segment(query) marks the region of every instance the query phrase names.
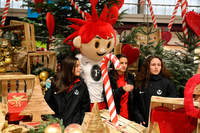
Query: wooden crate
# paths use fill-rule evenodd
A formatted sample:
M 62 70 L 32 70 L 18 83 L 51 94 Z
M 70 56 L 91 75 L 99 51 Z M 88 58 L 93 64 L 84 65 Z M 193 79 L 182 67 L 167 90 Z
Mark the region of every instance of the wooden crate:
M 10 25 L 2 27 L 0 27 L 0 28 L 2 32 L 2 34 L 7 31 L 11 31 L 11 32 L 16 34 L 18 38 L 17 39 L 21 41 L 20 45 L 25 48 L 28 52 L 35 51 L 36 51 L 35 41 L 34 26 L 33 24 L 26 23 L 26 22 L 11 20 L 10 23 Z
M 23 41 L 22 39 L 21 45 L 26 47 L 27 51 L 29 52 L 36 51 L 35 38 L 35 36 L 34 25 L 29 23 L 24 22 L 20 21 L 12 20 L 10 22 L 10 26 L 20 25 L 23 27 L 21 28 L 23 35 L 24 33 Z
M 174 110 L 181 108 L 184 108 L 184 98 L 172 98 L 166 97 L 152 96 L 151 99 L 150 109 L 149 116 L 149 125 L 151 124 L 151 119 L 150 121 L 151 115 L 152 108 L 153 109 L 156 107 L 166 107 L 173 111 Z M 196 133 L 199 133 L 200 131 L 200 119 L 198 119 L 197 122 L 197 126 Z M 200 103 L 195 101 L 194 102 L 194 106 L 199 108 L 200 107 Z M 151 126 L 147 126 L 149 127 Z
M 33 75 L 0 75 L 0 95 L 2 98 L 2 102 L 3 104 L 7 104 L 7 97 L 8 93 L 27 92 L 26 93 L 29 98 L 32 92 L 33 86 L 34 88 L 35 76 Z
M 31 72 L 31 67 L 34 63 L 35 66 L 37 63 L 45 65 L 43 66 L 49 68 L 55 72 L 56 72 L 56 53 L 52 51 L 37 51 L 35 52 L 28 53 L 27 69 L 27 74 L 30 74 Z
M 119 114 L 118 116 L 118 120 L 119 124 L 123 127 L 121 132 L 130 133 L 146 133 L 147 131 L 147 129 L 143 126 L 134 122 L 124 118 L 125 117 L 121 117 Z M 110 118 L 110 114 L 108 110 L 101 110 L 100 113 L 103 121 L 110 127 L 112 127 L 112 123 L 109 122 Z

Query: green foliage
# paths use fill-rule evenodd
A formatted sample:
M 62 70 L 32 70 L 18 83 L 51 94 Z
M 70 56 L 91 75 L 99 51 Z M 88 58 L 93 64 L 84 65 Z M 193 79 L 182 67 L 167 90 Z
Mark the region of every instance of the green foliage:
M 63 124 L 63 121 L 60 119 L 54 117 L 50 115 L 48 116 L 47 117 L 47 121 L 49 122 L 42 122 L 44 121 L 41 122 L 42 124 L 34 128 L 35 129 L 31 128 L 29 131 L 29 133 L 44 133 L 45 128 L 49 125 L 50 125 L 54 123 L 58 123 L 60 126 L 63 132 L 64 132 L 64 128 L 65 128 Z
M 185 44 L 187 44 L 182 47 L 185 47 L 186 49 L 189 53 L 194 52 L 194 50 L 199 46 L 197 45 L 200 41 L 198 36 L 196 36 L 196 34 L 190 29 L 188 29 L 188 38 L 183 34 L 185 33 L 176 33 L 176 34 L 180 41 L 184 43 Z
M 167 68 L 171 73 L 172 75 L 172 79 L 177 89 L 179 98 L 184 96 L 183 92 L 184 92 L 185 85 L 189 78 L 190 78 L 195 74 L 197 70 L 198 64 L 196 64 L 194 58 L 195 54 L 193 53 L 186 52 L 180 51 L 165 51 L 164 54 L 164 58 L 163 58 L 166 64 Z
M 39 64 L 39 63 L 35 65 L 32 65 L 31 70 L 31 74 L 38 75 L 43 71 L 47 71 L 49 75 L 48 76 L 50 77 L 55 75 L 55 73 L 53 72 L 54 71 L 48 68 L 44 67 L 44 64 Z
M 47 46 L 47 43 L 43 43 L 42 41 L 36 41 L 36 47 L 39 48 L 45 48 L 46 50 Z
M 120 39 L 120 42 L 124 44 L 137 44 L 136 37 L 137 33 L 139 32 L 139 28 L 132 28 L 130 32 L 126 33 L 128 32 L 125 32 L 124 37 L 123 35 Z
M 178 91 L 179 97 L 183 97 L 184 96 L 183 92 L 184 92 L 185 85 L 189 78 L 190 78 L 196 73 L 198 65 L 196 62 L 195 57 L 199 56 L 194 53 L 194 50 L 199 47 L 197 45 L 200 41 L 199 39 L 191 29 L 189 29 L 188 32 L 188 40 L 187 37 L 182 33 L 178 33 L 176 34 L 180 41 L 184 43 L 184 46 L 181 46 L 187 51 L 165 51 L 164 55 L 165 53 L 164 59 L 166 63 L 167 67 L 170 71 L 172 73 L 173 77 L 172 77 Z

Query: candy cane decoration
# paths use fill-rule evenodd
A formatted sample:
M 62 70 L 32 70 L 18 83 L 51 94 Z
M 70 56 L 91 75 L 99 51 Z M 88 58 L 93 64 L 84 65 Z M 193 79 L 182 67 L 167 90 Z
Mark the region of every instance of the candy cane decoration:
M 82 11 L 74 1 L 75 0 L 69 0 L 69 2 L 73 5 L 71 6 L 75 6 L 74 7 L 78 12 L 79 13 L 83 16 L 81 17 L 85 19 L 86 15 L 87 12 Z
M 109 78 L 107 69 L 107 65 L 109 61 L 112 61 L 114 65 L 115 69 L 119 69 L 120 68 L 120 64 L 119 61 L 116 56 L 115 56 L 110 53 L 111 54 L 109 54 L 105 56 L 104 57 L 101 63 L 101 68 L 103 80 L 106 96 L 107 101 L 109 109 L 111 120 L 111 122 L 115 124 L 116 125 L 118 125 L 118 119 L 117 115 L 114 101 L 113 96 L 112 90 L 111 87 Z
M 154 28 L 156 29 L 157 27 L 156 16 L 154 14 L 151 2 L 150 0 L 147 0 L 149 7 L 152 18 Z
M 10 4 L 10 0 L 6 0 L 6 4 L 4 9 L 3 12 L 1 23 L 2 28 L 5 24 L 5 22 L 8 12 L 8 11 Z
M 181 1 L 182 0 L 178 0 L 173 12 L 172 17 L 171 16 L 170 21 L 168 25 L 168 31 L 170 31 L 174 22 L 178 8 Z
M 188 31 L 185 18 L 186 17 L 188 2 L 187 4 L 187 0 L 182 0 L 181 4 L 182 16 L 182 25 L 183 31 L 186 37 L 187 39 L 188 37 Z

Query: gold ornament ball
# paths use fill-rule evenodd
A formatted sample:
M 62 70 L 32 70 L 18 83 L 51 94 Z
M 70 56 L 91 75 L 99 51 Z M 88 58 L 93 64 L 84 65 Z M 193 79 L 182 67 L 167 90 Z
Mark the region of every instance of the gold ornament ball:
M 57 124 L 52 124 L 47 126 L 44 131 L 44 133 L 62 133 L 62 130 L 59 124 L 55 123 Z
M 79 124 L 74 123 L 69 125 L 65 128 L 64 133 L 83 133 L 83 129 L 82 128 Z
M 5 62 L 4 61 L 0 61 L 0 66 L 4 66 L 5 64 Z
M 12 62 L 12 58 L 10 57 L 6 57 L 4 62 L 6 63 L 4 64 L 11 64 Z
M 42 71 L 39 76 L 39 78 L 43 81 L 45 81 L 48 77 L 48 72 L 46 71 Z
M 2 73 L 6 72 L 6 68 L 2 67 L 0 67 L 0 73 Z

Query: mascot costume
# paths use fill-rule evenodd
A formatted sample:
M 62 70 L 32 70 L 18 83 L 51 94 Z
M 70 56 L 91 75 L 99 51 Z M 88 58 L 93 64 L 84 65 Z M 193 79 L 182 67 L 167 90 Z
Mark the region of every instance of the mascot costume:
M 82 77 L 85 81 L 87 85 L 89 92 L 91 103 L 91 109 L 95 102 L 98 103 L 99 109 L 103 109 L 107 107 L 104 101 L 103 90 L 103 80 L 101 74 L 101 68 L 100 66 L 101 62 L 105 55 L 106 55 L 112 51 L 117 42 L 116 34 L 114 29 L 112 25 L 114 25 L 118 18 L 118 11 L 121 7 L 124 1 L 122 0 L 118 1 L 117 3 L 113 4 L 111 8 L 109 9 L 105 6 L 99 18 L 96 8 L 96 3 L 97 5 L 98 0 L 90 0 L 90 1 L 92 8 L 92 13 L 91 15 L 85 12 L 82 12 L 84 15 L 85 20 L 73 18 L 66 18 L 70 21 L 74 23 L 73 24 L 69 26 L 75 30 L 75 32 L 69 36 L 64 40 L 64 42 L 70 45 L 74 48 L 76 48 L 80 50 L 80 54 L 76 55 L 79 59 L 81 64 L 81 75 Z M 76 7 L 75 3 L 72 4 Z

